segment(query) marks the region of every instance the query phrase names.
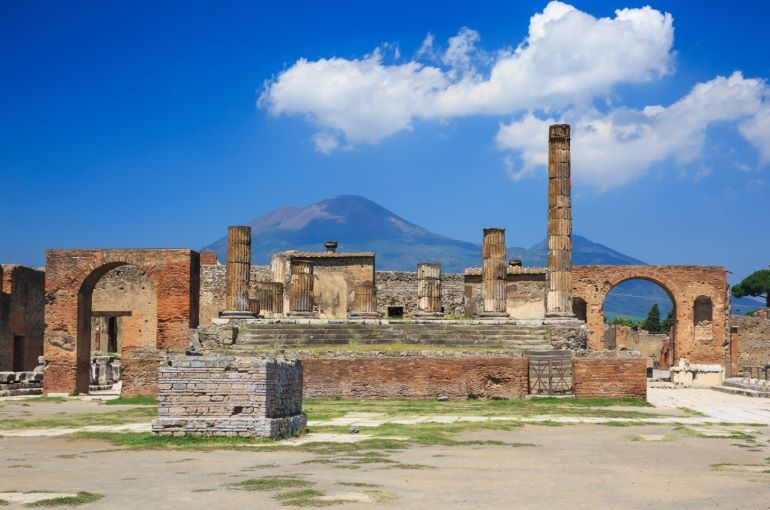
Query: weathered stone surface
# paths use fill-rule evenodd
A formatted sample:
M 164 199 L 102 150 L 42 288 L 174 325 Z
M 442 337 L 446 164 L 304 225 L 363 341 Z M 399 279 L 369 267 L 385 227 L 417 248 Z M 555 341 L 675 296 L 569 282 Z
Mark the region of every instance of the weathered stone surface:
M 443 316 L 442 301 L 441 274 L 441 263 L 421 263 L 417 265 L 417 279 L 418 307 L 417 316 L 438 317 Z
M 222 435 L 257 436 L 277 438 L 295 435 L 305 432 L 306 419 L 302 411 L 302 364 L 298 361 L 223 356 L 219 357 L 175 356 L 167 359 L 160 367 L 159 386 L 159 417 L 153 423 L 153 432 L 163 435 Z
M 75 349 L 69 352 L 46 341 L 44 351 L 47 366 L 44 379 L 46 393 L 88 392 L 90 378 L 91 316 L 91 296 L 97 283 L 106 273 L 119 266 L 132 265 L 142 270 L 152 283 L 157 295 L 157 327 L 155 345 L 142 346 L 150 351 L 173 350 L 184 351 L 188 345 L 190 328 L 197 327 L 199 277 L 200 273 L 198 254 L 189 250 L 48 250 L 46 260 L 45 298 L 46 334 L 47 339 L 68 337 L 74 339 Z M 124 376 L 123 393 L 147 394 L 146 378 L 132 379 Z M 132 380 L 141 381 L 142 387 L 131 389 Z M 124 368 L 127 373 L 131 370 L 127 363 Z M 127 355 L 122 353 L 125 364 Z
M 730 318 L 730 325 L 737 328 L 737 339 L 734 351 L 736 369 L 732 376 L 741 375 L 745 367 L 761 367 L 770 362 L 770 319 L 762 317 L 734 316 Z
M 291 277 L 289 291 L 289 316 L 309 316 L 313 314 L 313 289 L 314 283 L 312 262 L 304 260 L 297 260 L 295 259 L 291 261 Z
M 377 311 L 377 304 L 376 287 L 373 282 L 366 281 L 357 283 L 354 288 L 354 292 L 353 307 L 350 313 L 350 318 L 377 318 L 381 315 Z
M 0 370 L 13 370 L 18 371 L 31 370 L 37 365 L 36 360 L 43 353 L 44 325 L 44 271 L 13 264 L 0 265 Z
M 229 226 L 228 231 L 228 247 L 226 272 L 225 313 L 249 315 L 249 286 L 251 259 L 251 226 Z
M 482 243 L 482 292 L 484 307 L 481 317 L 507 317 L 507 288 L 506 284 L 507 270 L 505 238 L 505 230 L 501 228 L 485 228 Z
M 572 230 L 571 185 L 570 128 L 568 124 L 558 124 L 549 126 L 548 191 L 548 211 L 547 224 L 548 264 L 545 317 L 572 317 Z
M 574 266 L 573 271 L 573 296 L 586 302 L 587 326 L 590 331 L 589 348 L 596 350 L 603 350 L 604 324 L 603 304 L 610 290 L 622 281 L 637 278 L 647 280 L 657 284 L 667 291 L 675 306 L 676 314 L 673 335 L 674 362 L 683 357 L 694 363 L 725 363 L 725 342 L 729 309 L 728 288 L 725 268 L 713 266 L 650 266 Z M 712 321 L 695 324 L 694 314 L 695 302 L 698 297 L 707 297 L 712 303 Z
M 548 329 L 551 344 L 554 349 L 566 350 L 570 350 L 574 351 L 587 348 L 588 340 L 588 330 L 584 327 L 563 327 L 555 326 Z

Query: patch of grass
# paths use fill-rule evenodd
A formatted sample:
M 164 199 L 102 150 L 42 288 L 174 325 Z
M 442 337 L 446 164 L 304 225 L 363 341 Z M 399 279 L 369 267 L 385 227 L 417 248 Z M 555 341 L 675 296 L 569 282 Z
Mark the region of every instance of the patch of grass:
M 76 428 L 94 425 L 117 425 L 129 423 L 149 421 L 157 416 L 157 410 L 153 408 L 131 408 L 115 412 L 95 413 L 60 413 L 47 418 L 38 417 L 29 419 L 5 416 L 0 415 L 0 430 L 24 429 L 37 428 L 43 429 L 48 428 Z
M 0 506 L 6 506 L 10 505 L 10 502 L 6 500 L 2 499 L 0 499 Z
M 278 466 L 277 464 L 273 463 L 266 463 L 262 464 L 258 464 L 244 468 L 244 470 L 253 470 L 266 469 L 277 468 Z
M 57 457 L 55 458 L 64 459 L 73 459 L 78 457 L 78 454 L 60 454 L 55 456 Z
M 9 402 L 17 402 L 48 403 L 62 403 L 67 401 L 68 399 L 67 397 L 57 396 L 58 397 L 40 396 L 35 397 L 30 397 Z
M 336 482 L 337 485 L 344 486 L 362 488 L 377 488 L 381 486 L 377 484 L 376 484 L 360 482 Z
M 276 445 L 275 441 L 264 438 L 241 437 L 203 436 L 161 436 L 150 433 L 128 432 L 80 432 L 69 436 L 76 439 L 91 439 L 107 441 L 114 445 L 134 449 L 166 449 L 189 450 L 224 449 L 232 449 L 250 445 Z
M 291 491 L 278 494 L 274 496 L 274 499 L 283 502 L 284 505 L 297 506 L 321 506 L 314 503 L 319 502 L 318 498 L 326 495 L 325 492 L 317 489 L 303 489 L 301 490 Z M 327 501 L 321 500 L 322 504 Z
M 262 477 L 264 478 L 242 480 L 243 481 L 230 484 L 229 487 L 242 490 L 255 491 L 268 491 L 308 487 L 312 485 L 311 482 L 297 478 L 289 477 Z
M 39 500 L 35 502 L 25 504 L 26 507 L 44 507 L 67 506 L 77 506 L 97 501 L 103 498 L 104 495 L 82 491 L 75 496 L 69 496 L 61 497 Z
M 384 467 L 384 469 L 393 468 L 403 469 L 410 470 L 414 470 L 431 469 L 435 467 L 433 466 L 423 464 L 419 464 L 413 463 L 415 464 L 405 463 L 398 463 L 388 466 Z
M 588 399 L 567 399 L 551 397 L 539 397 L 530 399 L 494 400 L 453 400 L 449 401 L 427 400 L 389 400 L 367 401 L 338 400 L 330 399 L 325 400 L 309 399 L 303 401 L 303 409 L 310 420 L 324 421 L 344 416 L 349 413 L 378 413 L 387 417 L 424 415 L 503 416 L 529 417 L 541 415 L 582 416 L 629 418 L 650 417 L 659 416 L 655 413 L 612 409 L 616 407 L 653 407 L 643 399 L 633 398 L 609 399 L 604 398 Z
M 382 490 L 366 490 L 365 493 L 371 496 L 378 502 L 385 502 L 390 501 L 396 499 L 396 495 L 390 492 Z
M 174 464 L 192 461 L 196 459 L 190 458 L 184 458 L 182 459 L 181 459 L 165 461 L 166 464 Z
M 105 405 L 152 405 L 154 406 L 158 404 L 157 398 L 150 396 L 135 396 L 131 397 L 118 397 L 120 398 L 105 401 Z
M 33 468 L 33 466 L 32 465 L 24 464 L 15 464 L 7 466 L 8 469 L 23 468 Z

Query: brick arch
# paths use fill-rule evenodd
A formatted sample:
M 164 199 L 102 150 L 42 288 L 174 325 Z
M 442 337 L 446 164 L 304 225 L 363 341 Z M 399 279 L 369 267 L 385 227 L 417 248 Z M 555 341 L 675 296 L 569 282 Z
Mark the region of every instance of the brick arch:
M 166 350 L 184 350 L 188 344 L 189 329 L 198 326 L 199 258 L 197 253 L 190 250 L 48 250 L 46 257 L 46 338 L 44 353 L 47 365 L 44 381 L 45 393 L 62 393 L 87 392 L 89 371 L 91 298 L 96 283 L 110 270 L 125 265 L 135 266 L 145 273 L 155 289 L 157 300 L 157 326 L 156 345 L 138 349 L 122 360 L 124 376 L 123 395 L 152 394 L 157 392 L 157 365 Z
M 604 302 L 610 290 L 622 282 L 633 279 L 643 279 L 655 283 L 666 291 L 674 304 L 675 320 L 673 339 L 675 360 L 683 356 L 694 363 L 723 363 L 725 330 L 728 315 L 726 270 L 722 267 L 704 266 L 574 266 L 573 271 L 573 295 L 585 299 L 587 311 L 587 325 L 590 331 L 589 348 L 599 350 L 603 348 L 604 321 L 603 310 Z M 713 334 L 709 337 L 696 337 L 693 325 L 693 307 L 695 299 L 701 295 L 709 297 L 714 305 L 714 323 Z

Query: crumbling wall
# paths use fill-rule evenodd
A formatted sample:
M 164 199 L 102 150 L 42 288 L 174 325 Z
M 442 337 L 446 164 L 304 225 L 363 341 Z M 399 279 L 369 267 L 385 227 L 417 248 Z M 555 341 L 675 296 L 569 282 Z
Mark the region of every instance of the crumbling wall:
M 101 277 L 118 266 L 134 265 L 146 274 L 154 287 L 157 298 L 157 328 L 155 345 L 133 349 L 130 358 L 124 355 L 124 394 L 150 392 L 151 386 L 144 377 L 140 387 L 132 388 L 131 367 L 143 363 L 154 364 L 161 351 L 183 351 L 189 345 L 190 329 L 198 326 L 199 278 L 200 270 L 197 252 L 182 249 L 154 250 L 49 250 L 46 255 L 45 300 L 45 333 L 44 354 L 47 367 L 44 380 L 45 393 L 57 393 L 88 392 L 90 378 L 90 365 L 92 294 Z
M 528 393 L 528 363 L 526 358 L 521 357 L 476 355 L 472 356 L 449 355 L 445 356 L 404 356 L 391 354 L 387 356 L 373 356 L 309 358 L 303 359 L 304 373 L 304 395 L 309 398 L 380 399 L 432 399 L 443 397 L 454 399 L 481 398 L 521 398 Z
M 378 271 L 375 276 L 377 289 L 378 312 L 387 318 L 387 311 L 389 306 L 403 307 L 404 317 L 410 317 L 414 315 L 418 308 L 417 279 L 417 272 L 395 271 Z M 442 306 L 446 318 L 465 316 L 465 304 L 463 275 L 450 273 L 442 273 L 441 278 Z
M 97 282 L 92 295 L 92 316 L 105 316 L 114 315 L 118 316 L 120 336 L 119 352 L 139 348 L 154 348 L 157 341 L 157 297 L 155 289 L 147 274 L 137 267 L 126 265 L 110 270 Z M 100 351 L 104 345 L 94 345 L 95 335 L 92 329 L 92 351 Z
M 200 272 L 200 290 L 199 323 L 204 324 L 209 323 L 212 319 L 219 318 L 219 313 L 225 310 L 225 292 L 226 266 L 222 265 L 202 264 Z M 266 265 L 252 265 L 250 272 L 250 285 L 252 286 L 258 282 L 271 282 L 270 266 Z
M 647 362 L 644 358 L 622 356 L 612 357 L 604 355 L 601 356 L 577 357 L 573 359 L 573 375 L 574 393 L 576 398 L 616 398 L 631 397 L 646 398 L 647 382 L 646 376 Z
M 738 328 L 737 356 L 738 370 L 739 375 L 745 367 L 760 367 L 770 362 L 770 319 L 761 317 L 737 316 L 733 316 L 730 321 L 730 325 Z
M 674 360 L 685 358 L 694 363 L 724 364 L 725 354 L 724 346 L 729 309 L 728 290 L 725 267 L 712 266 L 573 266 L 573 297 L 582 299 L 586 301 L 587 326 L 590 331 L 589 348 L 600 351 L 603 347 L 604 329 L 604 302 L 611 289 L 621 282 L 631 279 L 644 279 L 657 284 L 667 291 L 675 306 L 675 322 L 673 340 Z M 710 324 L 701 323 L 696 327 L 694 316 L 695 300 L 702 297 L 710 299 L 712 306 L 712 320 Z
M 545 270 L 541 268 L 532 268 L 516 266 L 509 266 L 507 270 L 506 283 L 506 311 L 511 319 L 543 319 L 545 315 Z M 477 268 L 469 268 L 464 273 L 465 290 L 466 316 L 474 316 L 480 314 L 483 310 L 482 283 L 481 270 Z
M 170 358 L 159 368 L 158 419 L 153 422 L 153 432 L 163 435 L 180 435 L 193 434 L 200 435 L 286 437 L 304 432 L 306 419 L 302 412 L 302 364 L 298 361 L 293 361 L 225 356 L 211 357 L 175 356 Z
M 44 321 L 44 298 L 45 272 L 20 265 L 7 264 L 2 266 L 0 274 L 0 370 L 9 371 L 31 371 L 38 365 L 38 357 L 43 354 Z
M 635 351 L 640 353 L 641 357 L 646 360 L 648 368 L 658 368 L 663 344 L 668 339 L 668 335 L 657 333 L 651 333 L 645 330 L 637 328 L 633 328 L 621 325 L 608 325 L 605 330 L 604 345 L 605 349 Z

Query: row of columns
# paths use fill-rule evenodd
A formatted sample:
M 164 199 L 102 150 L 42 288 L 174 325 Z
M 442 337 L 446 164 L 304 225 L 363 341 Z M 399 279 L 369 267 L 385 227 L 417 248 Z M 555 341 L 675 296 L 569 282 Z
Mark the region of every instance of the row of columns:
M 548 261 L 546 287 L 546 319 L 572 319 L 572 233 L 570 125 L 556 124 L 549 127 L 548 158 L 548 227 L 547 231 Z M 226 310 L 220 314 L 224 317 L 253 317 L 258 315 L 261 309 L 282 314 L 282 283 L 265 283 L 257 285 L 255 295 L 250 296 L 251 230 L 250 226 L 230 226 L 228 230 L 228 245 L 226 275 Z M 482 286 L 483 310 L 480 317 L 494 319 L 507 317 L 506 278 L 507 274 L 505 232 L 503 228 L 485 228 L 482 243 Z M 313 317 L 313 263 L 305 260 L 291 260 L 290 272 L 289 305 L 288 316 Z M 441 317 L 441 265 L 437 263 L 422 263 L 417 266 L 418 307 L 417 316 L 425 318 Z M 377 317 L 376 288 L 373 282 L 362 282 L 355 285 L 352 317 Z

